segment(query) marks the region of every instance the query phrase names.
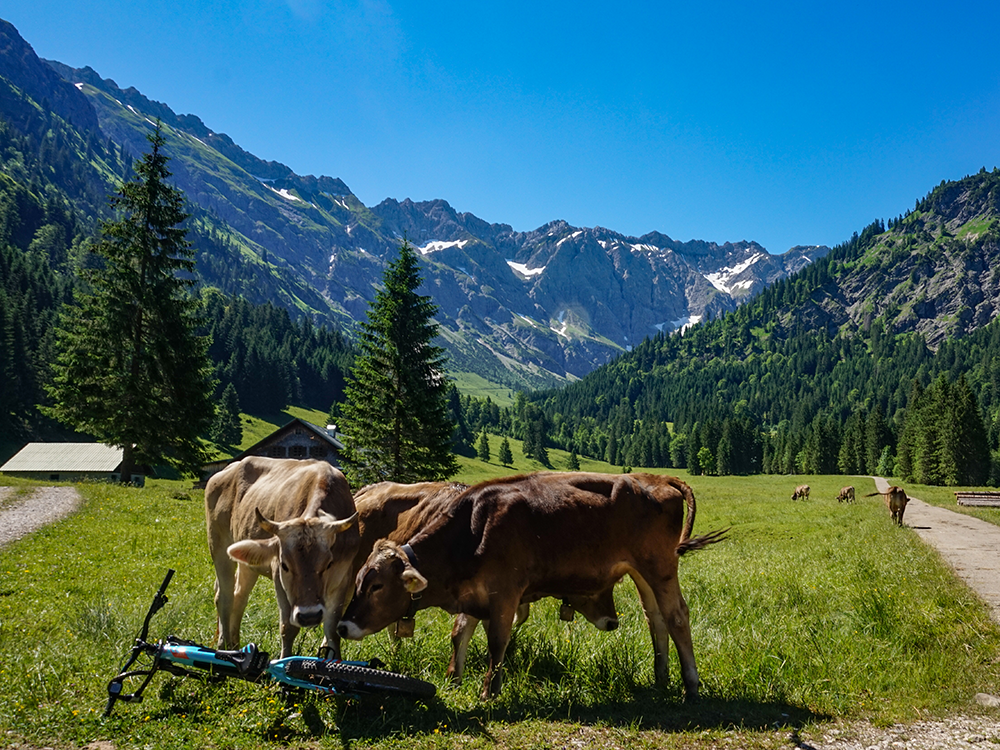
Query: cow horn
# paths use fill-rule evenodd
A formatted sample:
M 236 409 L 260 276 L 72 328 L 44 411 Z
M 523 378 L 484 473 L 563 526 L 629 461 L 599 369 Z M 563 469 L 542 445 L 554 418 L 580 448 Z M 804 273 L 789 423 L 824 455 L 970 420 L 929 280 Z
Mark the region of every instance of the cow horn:
M 357 522 L 358 516 L 357 512 L 348 518 L 341 520 L 336 519 L 336 517 L 324 511 L 320 511 L 320 516 L 325 521 L 329 531 L 336 533 L 341 533 L 347 530 Z
M 255 512 L 258 524 L 263 531 L 270 535 L 277 535 L 280 528 L 279 524 L 264 517 L 259 508 L 255 508 Z

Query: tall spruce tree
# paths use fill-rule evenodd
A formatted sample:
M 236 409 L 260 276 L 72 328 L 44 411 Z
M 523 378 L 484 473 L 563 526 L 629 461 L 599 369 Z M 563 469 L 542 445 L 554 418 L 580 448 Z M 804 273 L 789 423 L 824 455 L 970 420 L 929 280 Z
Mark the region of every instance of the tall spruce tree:
M 206 458 L 198 437 L 210 429 L 215 411 L 210 397 L 214 388 L 205 338 L 196 335 L 200 302 L 190 294 L 194 263 L 184 227 L 183 194 L 166 182 L 170 174 L 159 124 L 147 137 L 152 147 L 135 166 L 135 176 L 109 202 L 122 218 L 103 223 L 101 240 L 91 250 L 99 258 L 96 267 L 84 272 L 89 291 L 77 293 L 75 304 L 63 311 L 57 331 L 58 350 L 53 367 L 53 379 L 47 390 L 54 403 L 46 413 L 80 431 L 123 449 L 122 481 L 128 482 L 137 464 L 166 464 L 193 473 Z
M 388 264 L 383 277 L 383 286 L 368 309 L 368 320 L 361 326 L 360 349 L 345 390 L 346 402 L 342 405 L 341 430 L 346 436 L 344 463 L 352 482 L 359 485 L 385 480 L 407 483 L 448 478 L 458 470 L 457 460 L 452 452 L 452 437 L 455 427 L 448 414 L 448 381 L 444 371 L 445 361 L 443 349 L 431 344 L 438 330 L 431 320 L 437 309 L 429 297 L 416 294 L 421 282 L 418 259 L 412 246 L 404 240 L 397 259 Z
M 507 467 L 513 465 L 513 457 L 508 438 L 504 437 L 500 445 L 498 455 L 498 459 L 503 466 Z

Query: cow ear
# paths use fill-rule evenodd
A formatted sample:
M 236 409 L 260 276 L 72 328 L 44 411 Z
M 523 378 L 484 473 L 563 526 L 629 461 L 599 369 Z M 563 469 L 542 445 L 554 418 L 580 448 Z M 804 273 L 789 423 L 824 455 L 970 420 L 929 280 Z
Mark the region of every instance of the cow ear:
M 279 544 L 277 537 L 272 537 L 266 541 L 246 540 L 228 546 L 227 553 L 232 560 L 252 566 L 267 566 L 278 556 Z
M 428 586 L 428 582 L 419 572 L 408 566 L 403 572 L 401 576 L 405 590 L 412 594 L 423 591 Z

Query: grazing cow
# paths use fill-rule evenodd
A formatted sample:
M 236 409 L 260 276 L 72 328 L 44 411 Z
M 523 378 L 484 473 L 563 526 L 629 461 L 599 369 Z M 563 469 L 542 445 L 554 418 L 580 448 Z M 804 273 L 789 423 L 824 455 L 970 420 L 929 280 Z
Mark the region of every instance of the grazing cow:
M 340 634 L 358 640 L 417 610 L 432 606 L 488 621 L 487 636 L 490 660 L 481 695 L 485 699 L 500 692 L 501 668 L 515 614 L 520 603 L 548 595 L 595 595 L 610 589 L 625 573 L 636 582 L 653 641 L 655 678 L 662 685 L 668 681 L 668 637 L 672 638 L 678 651 L 687 697 L 696 697 L 700 684 L 690 635 L 689 614 L 678 583 L 678 556 L 721 539 L 721 533 L 690 539 L 696 509 L 693 493 L 685 483 L 672 477 L 641 474 L 541 473 L 487 481 L 470 489 L 450 501 L 404 544 L 380 540 L 357 576 L 355 594 L 341 621 Z
M 853 503 L 855 500 L 855 488 L 852 486 L 845 486 L 840 491 L 837 497 L 838 502 L 844 502 Z
M 898 486 L 889 486 L 886 491 L 870 493 L 864 497 L 872 497 L 876 495 L 882 495 L 889 510 L 892 522 L 899 526 L 903 526 L 903 516 L 909 499 L 903 489 Z
M 354 558 L 359 542 L 356 511 L 349 487 L 342 473 L 324 461 L 249 457 L 232 464 L 208 480 L 205 493 L 208 546 L 215 566 L 219 648 L 239 647 L 241 621 L 252 588 L 260 574 L 272 578 L 280 611 L 281 657 L 290 657 L 299 628 L 323 624 L 323 648 L 339 659 L 340 643 L 337 625 L 352 588 Z
M 793 500 L 808 500 L 809 498 L 810 489 L 809 485 L 804 484 L 796 487 L 792 494 L 791 499 Z
M 355 574 L 361 569 L 377 541 L 385 537 L 400 544 L 413 536 L 435 513 L 446 512 L 449 502 L 468 489 L 467 485 L 449 482 L 424 482 L 413 484 L 404 484 L 387 481 L 365 486 L 354 495 L 361 539 L 354 565 Z M 609 631 L 619 627 L 612 587 L 593 595 L 571 595 L 564 598 L 561 613 L 562 620 L 571 620 L 577 611 L 600 630 Z M 461 613 L 456 618 L 452 633 L 453 652 L 447 674 L 452 681 L 461 682 L 468 646 L 479 620 Z M 405 617 L 397 622 L 396 633 L 402 636 L 412 635 L 413 619 Z M 519 625 L 529 617 L 530 603 L 524 600 L 517 609 L 514 624 Z M 426 503 L 421 510 L 415 510 L 418 503 Z M 421 512 L 428 508 L 432 509 L 431 513 Z

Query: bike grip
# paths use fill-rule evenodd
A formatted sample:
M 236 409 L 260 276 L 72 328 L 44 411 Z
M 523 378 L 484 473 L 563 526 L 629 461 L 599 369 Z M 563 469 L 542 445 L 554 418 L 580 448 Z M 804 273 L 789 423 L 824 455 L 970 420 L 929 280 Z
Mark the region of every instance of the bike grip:
M 175 572 L 175 569 L 168 569 L 165 577 L 159 589 L 157 596 L 163 596 Z

